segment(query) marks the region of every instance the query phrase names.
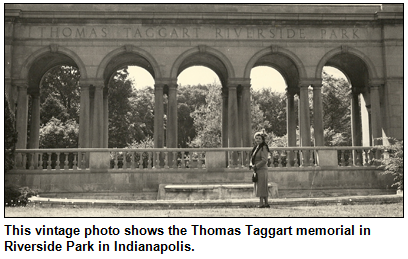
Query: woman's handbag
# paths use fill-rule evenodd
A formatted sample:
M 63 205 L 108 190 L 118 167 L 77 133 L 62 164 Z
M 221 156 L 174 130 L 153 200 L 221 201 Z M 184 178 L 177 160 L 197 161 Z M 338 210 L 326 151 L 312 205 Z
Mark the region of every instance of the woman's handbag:
M 258 176 L 256 172 L 254 170 L 252 177 L 252 182 L 257 182 L 258 180 Z

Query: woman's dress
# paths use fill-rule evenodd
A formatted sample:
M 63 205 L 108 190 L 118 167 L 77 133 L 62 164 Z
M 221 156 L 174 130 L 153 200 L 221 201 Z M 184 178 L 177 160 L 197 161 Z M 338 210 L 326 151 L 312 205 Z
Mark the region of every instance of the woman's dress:
M 268 195 L 268 167 L 267 169 L 268 153 L 267 149 L 264 145 L 255 155 L 254 164 L 255 164 L 257 169 L 256 171 L 258 175 L 258 180 L 256 184 L 256 197 L 267 197 Z

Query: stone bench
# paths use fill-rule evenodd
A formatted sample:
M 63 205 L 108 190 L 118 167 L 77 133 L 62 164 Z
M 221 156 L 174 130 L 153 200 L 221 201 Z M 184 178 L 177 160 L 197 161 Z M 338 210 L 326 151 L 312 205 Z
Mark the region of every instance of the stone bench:
M 254 184 L 160 184 L 158 194 L 158 200 L 210 200 L 241 199 L 246 199 L 255 198 L 254 189 Z M 269 187 L 269 197 L 274 198 L 279 198 L 278 189 L 278 184 L 270 182 L 268 185 Z

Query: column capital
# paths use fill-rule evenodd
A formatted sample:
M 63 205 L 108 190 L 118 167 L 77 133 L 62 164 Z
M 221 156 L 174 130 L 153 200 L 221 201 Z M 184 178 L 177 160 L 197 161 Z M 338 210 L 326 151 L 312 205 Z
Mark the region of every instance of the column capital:
M 252 79 L 248 78 L 228 78 L 227 82 L 227 86 L 230 87 L 232 85 L 238 86 L 239 85 L 243 86 L 248 85 L 250 85 L 250 80 Z
M 174 84 L 177 85 L 177 78 L 156 78 L 155 81 L 155 85 L 158 84 L 164 85 L 168 85 L 169 86 Z
M 300 88 L 305 87 L 314 86 L 312 87 L 322 85 L 322 79 L 316 78 L 303 78 L 299 80 L 299 86 Z
M 154 85 L 154 89 L 157 90 L 163 90 L 163 89 L 165 85 L 161 83 L 155 83 Z
M 80 79 L 79 82 L 80 86 L 83 87 L 91 86 L 100 87 L 104 88 L 104 81 L 103 79 L 95 78 L 87 78 L 85 79 Z
M 11 84 L 17 86 L 18 88 L 18 90 L 23 90 L 28 88 L 28 81 L 25 79 L 12 79 Z
M 369 85 L 371 88 L 374 87 L 378 87 L 384 85 L 384 80 L 380 79 L 376 78 L 378 79 L 370 79 L 369 81 Z
M 359 94 L 363 93 L 363 89 L 354 87 L 351 88 L 351 93 L 354 94 Z

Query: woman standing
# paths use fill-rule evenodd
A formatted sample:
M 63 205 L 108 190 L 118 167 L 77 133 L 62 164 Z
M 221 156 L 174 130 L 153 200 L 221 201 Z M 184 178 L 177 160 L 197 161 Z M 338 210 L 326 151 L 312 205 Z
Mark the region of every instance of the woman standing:
M 269 148 L 265 141 L 265 134 L 262 132 L 257 132 L 254 136 L 255 141 L 255 145 L 251 153 L 251 165 L 253 170 L 257 173 L 258 179 L 255 184 L 256 196 L 260 198 L 260 203 L 259 208 L 270 208 L 270 205 L 268 203 L 268 170 L 267 165 L 269 150 Z

